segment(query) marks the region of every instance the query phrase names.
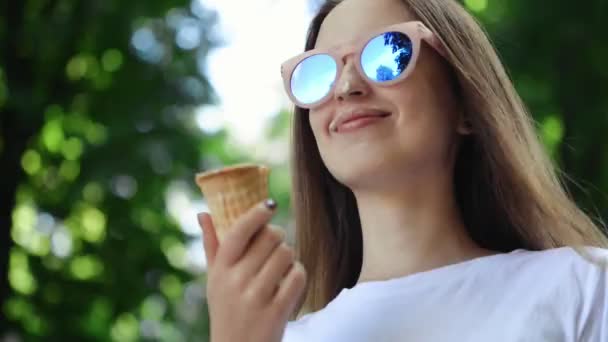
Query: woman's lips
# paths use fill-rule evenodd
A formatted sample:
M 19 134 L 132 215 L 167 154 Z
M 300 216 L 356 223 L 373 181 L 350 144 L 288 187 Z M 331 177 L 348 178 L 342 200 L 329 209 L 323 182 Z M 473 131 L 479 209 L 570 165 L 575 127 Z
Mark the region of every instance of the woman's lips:
M 386 114 L 384 115 L 367 115 L 354 118 L 344 122 L 336 128 L 336 133 L 344 133 L 351 132 L 358 129 L 374 124 L 384 119 L 391 114 Z

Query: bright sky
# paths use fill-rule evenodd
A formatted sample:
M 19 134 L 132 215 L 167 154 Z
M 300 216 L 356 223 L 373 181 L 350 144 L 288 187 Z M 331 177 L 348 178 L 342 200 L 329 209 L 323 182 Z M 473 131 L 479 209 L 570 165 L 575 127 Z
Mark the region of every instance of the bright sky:
M 218 12 L 220 21 L 218 28 L 227 45 L 209 52 L 206 72 L 221 101 L 219 106 L 206 106 L 199 109 L 198 123 L 202 130 L 211 131 L 226 126 L 232 138 L 242 145 L 251 145 L 260 139 L 260 134 L 267 120 L 289 105 L 288 99 L 283 90 L 280 74 L 280 64 L 286 59 L 302 51 L 308 22 L 311 17 L 308 0 L 259 0 L 253 1 L 231 0 L 198 0 L 207 8 L 214 9 Z

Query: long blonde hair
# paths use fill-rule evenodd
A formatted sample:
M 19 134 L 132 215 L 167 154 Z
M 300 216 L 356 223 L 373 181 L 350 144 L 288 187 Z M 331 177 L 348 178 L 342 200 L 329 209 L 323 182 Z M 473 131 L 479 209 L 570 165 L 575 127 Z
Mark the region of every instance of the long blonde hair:
M 463 138 L 455 164 L 454 175 L 455 194 L 466 228 L 473 239 L 484 248 L 505 252 L 519 248 L 539 250 L 565 246 L 608 246 L 608 240 L 602 231 L 574 202 L 565 191 L 553 165 L 536 134 L 534 125 L 485 32 L 473 17 L 456 0 L 402 0 L 411 12 L 431 29 L 443 43 L 456 81 L 455 85 L 475 134 Z M 291 318 L 322 309 L 344 288 L 349 288 L 356 284 L 362 266 L 362 234 L 355 198 L 350 189 L 338 182 L 323 164 L 308 119 L 308 110 L 296 107 L 293 120 L 291 165 L 292 177 L 292 197 L 296 226 L 295 248 L 297 256 L 308 272 L 308 285 L 305 293 Z M 331 0 L 322 6 L 310 24 L 305 49 L 310 50 L 314 47 L 321 24 L 327 15 L 339 2 Z

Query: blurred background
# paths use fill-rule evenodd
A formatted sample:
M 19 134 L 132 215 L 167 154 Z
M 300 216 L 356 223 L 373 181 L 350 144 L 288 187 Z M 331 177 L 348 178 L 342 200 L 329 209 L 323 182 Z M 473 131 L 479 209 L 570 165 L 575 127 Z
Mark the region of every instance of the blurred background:
M 288 241 L 294 243 L 290 210 L 289 135 L 291 108 L 283 92 L 279 71 L 281 61 L 302 51 L 307 25 L 320 0 L 152 0 L 142 1 L 92 0 L 6 0 L 0 11 L 0 341 L 207 341 L 209 325 L 205 296 L 205 257 L 195 213 L 208 209 L 193 180 L 194 173 L 238 162 L 259 162 L 271 165 L 270 191 L 279 203 L 279 213 L 272 221 L 288 229 Z M 522 97 L 530 108 L 547 150 L 569 177 L 568 188 L 581 206 L 597 218 L 606 217 L 608 181 L 608 43 L 603 25 L 608 18 L 608 1 L 594 0 L 573 7 L 569 1 L 467 0 L 463 4 L 486 26 Z

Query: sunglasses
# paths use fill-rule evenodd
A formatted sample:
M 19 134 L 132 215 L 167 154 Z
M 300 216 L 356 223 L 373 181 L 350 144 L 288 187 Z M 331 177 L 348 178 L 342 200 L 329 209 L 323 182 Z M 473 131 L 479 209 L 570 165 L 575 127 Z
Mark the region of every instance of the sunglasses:
M 382 28 L 354 41 L 325 49 L 312 49 L 287 60 L 280 67 L 286 93 L 297 106 L 308 109 L 319 106 L 329 99 L 335 86 L 335 82 L 344 68 L 344 56 L 351 53 L 355 53 L 355 66 L 362 77 L 375 85 L 390 86 L 407 78 L 414 68 L 420 51 L 421 40 L 425 41 L 440 54 L 445 57 L 443 46 L 437 38 L 421 21 L 409 21 Z

